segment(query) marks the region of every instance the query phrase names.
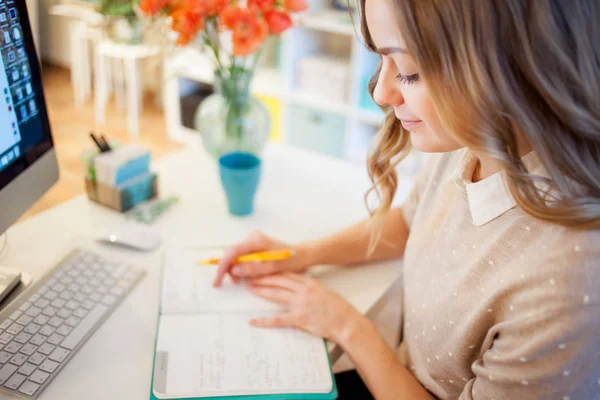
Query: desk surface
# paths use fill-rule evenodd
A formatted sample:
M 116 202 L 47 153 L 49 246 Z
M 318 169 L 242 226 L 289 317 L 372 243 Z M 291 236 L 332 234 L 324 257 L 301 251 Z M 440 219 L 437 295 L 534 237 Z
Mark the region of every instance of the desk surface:
M 143 267 L 148 272 L 145 278 L 89 340 L 43 393 L 40 399 L 129 399 L 148 399 L 149 393 L 158 304 L 162 258 L 169 243 L 204 246 L 230 244 L 242 239 L 255 228 L 290 242 L 310 239 L 334 232 L 368 216 L 362 199 L 369 182 L 364 168 L 287 146 L 270 144 L 264 155 L 264 174 L 257 196 L 255 215 L 243 218 L 233 217 L 228 214 L 218 175 L 217 165 L 198 147 L 191 147 L 155 162 L 152 169 L 159 174 L 161 195 L 177 195 L 181 200 L 153 226 L 163 239 L 163 246 L 151 253 L 139 253 L 97 244 L 92 240 L 95 232 L 124 222 L 123 215 L 88 201 L 87 197 L 79 196 L 13 227 L 8 231 L 9 249 L 1 264 L 28 272 L 36 279 L 78 244 L 83 244 L 114 259 Z M 361 267 L 328 269 L 319 276 L 322 281 L 340 293 L 363 313 L 367 313 L 390 287 L 400 271 L 398 260 Z M 412 184 L 408 178 L 401 181 L 397 200 L 404 198 Z

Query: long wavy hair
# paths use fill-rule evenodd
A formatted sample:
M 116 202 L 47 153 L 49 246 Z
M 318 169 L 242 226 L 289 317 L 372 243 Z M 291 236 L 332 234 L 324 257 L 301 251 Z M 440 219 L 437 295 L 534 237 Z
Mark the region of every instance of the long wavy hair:
M 416 62 L 419 73 L 430 93 L 443 127 L 457 142 L 474 150 L 486 152 L 499 161 L 506 172 L 509 190 L 519 207 L 534 218 L 569 227 L 587 229 L 600 228 L 600 0 L 390 0 L 395 7 L 398 26 L 408 51 Z M 409 133 L 403 129 L 389 109 L 386 121 L 376 138 L 376 144 L 368 159 L 368 169 L 373 185 L 366 198 L 375 191 L 378 198 L 377 206 L 368 208 L 374 221 L 380 221 L 390 208 L 397 186 L 396 165 L 410 149 Z M 529 174 L 519 157 L 518 134 L 528 141 L 548 172 L 550 179 Z M 365 18 L 365 0 L 358 0 L 363 37 L 368 48 L 375 49 Z M 381 235 L 381 224 L 375 224 L 370 249 L 374 248 Z M 372 96 L 377 82 L 380 66 L 368 85 Z

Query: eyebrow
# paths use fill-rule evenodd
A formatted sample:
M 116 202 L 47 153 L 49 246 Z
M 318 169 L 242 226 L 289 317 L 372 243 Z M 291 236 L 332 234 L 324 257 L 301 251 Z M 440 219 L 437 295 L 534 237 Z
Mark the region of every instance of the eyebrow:
M 394 53 L 402 53 L 406 54 L 408 53 L 405 49 L 398 47 L 385 47 L 383 48 L 375 48 L 374 51 L 382 55 L 388 55 Z

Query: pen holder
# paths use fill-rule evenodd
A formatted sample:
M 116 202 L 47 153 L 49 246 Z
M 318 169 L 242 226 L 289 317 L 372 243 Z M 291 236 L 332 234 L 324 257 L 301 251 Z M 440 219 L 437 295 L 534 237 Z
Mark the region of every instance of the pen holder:
M 148 173 L 115 187 L 104 185 L 100 183 L 92 181 L 88 176 L 85 181 L 88 198 L 93 201 L 118 211 L 123 212 L 128 210 L 143 202 L 157 197 L 159 192 L 158 187 L 158 176 L 154 173 Z

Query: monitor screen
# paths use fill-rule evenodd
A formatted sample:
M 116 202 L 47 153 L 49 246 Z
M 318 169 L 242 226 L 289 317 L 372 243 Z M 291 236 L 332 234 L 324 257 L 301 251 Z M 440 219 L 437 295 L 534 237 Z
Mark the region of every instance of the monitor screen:
M 52 146 L 52 142 L 41 81 L 39 66 L 30 29 L 25 2 L 21 0 L 0 0 L 0 190 L 19 174 L 30 166 Z

